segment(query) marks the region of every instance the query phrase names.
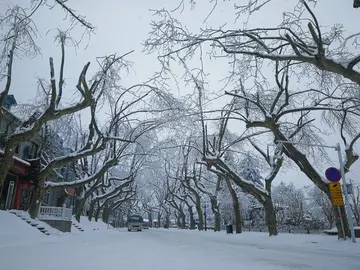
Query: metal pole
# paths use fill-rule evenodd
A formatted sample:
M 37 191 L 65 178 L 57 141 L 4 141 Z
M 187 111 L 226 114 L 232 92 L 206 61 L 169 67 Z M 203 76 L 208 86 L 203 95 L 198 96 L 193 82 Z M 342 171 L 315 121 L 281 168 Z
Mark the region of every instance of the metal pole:
M 332 146 L 319 144 L 309 144 L 297 142 L 285 141 L 280 140 L 276 142 L 278 142 L 292 144 L 323 147 L 328 148 L 333 148 L 338 152 L 338 156 L 340 165 L 340 169 L 344 187 L 345 185 L 345 189 L 343 188 L 345 199 L 345 208 L 346 214 L 348 218 L 348 223 L 350 228 L 351 234 L 352 242 L 356 243 L 355 233 L 353 224 L 352 213 L 349 202 L 346 179 L 343 160 L 342 159 L 340 143 L 337 143 L 336 146 Z
M 348 223 L 350 228 L 351 234 L 351 238 L 353 243 L 356 243 L 355 233 L 353 224 L 352 213 L 350 206 L 348 194 L 347 189 L 347 185 L 345 173 L 344 164 L 342 158 L 341 151 L 341 147 L 339 143 L 337 143 L 336 148 L 335 150 L 338 152 L 338 156 L 340 165 L 341 174 L 344 188 L 343 187 L 343 191 L 345 198 L 345 210 L 347 215 Z

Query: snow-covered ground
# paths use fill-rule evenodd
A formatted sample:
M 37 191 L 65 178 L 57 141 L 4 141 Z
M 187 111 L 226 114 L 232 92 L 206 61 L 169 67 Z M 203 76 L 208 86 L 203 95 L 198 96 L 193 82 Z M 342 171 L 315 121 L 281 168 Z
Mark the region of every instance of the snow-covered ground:
M 80 219 L 80 223 L 78 223 L 73 217 L 73 223 L 75 223 L 82 227 L 83 228 L 85 232 L 94 231 L 100 231 L 109 229 L 111 226 L 104 223 L 100 220 L 97 222 L 93 222 L 95 221 L 89 222 L 89 221 L 87 217 L 81 216 Z M 71 231 L 75 231 L 73 227 Z
M 237 269 L 267 270 L 298 269 L 329 269 L 353 270 L 360 269 L 360 243 L 354 244 L 349 241 L 339 241 L 336 237 L 316 235 L 305 235 L 285 234 L 270 238 L 263 233 L 246 232 L 240 235 L 227 235 L 223 233 L 188 231 L 173 229 L 154 229 L 130 233 L 125 229 L 109 229 L 102 223 L 83 222 L 84 232 L 61 234 L 46 236 L 14 215 L 0 211 L 0 269 L 9 270 L 86 270 L 118 269 L 127 270 L 169 270 L 189 270 L 198 269 L 202 270 Z

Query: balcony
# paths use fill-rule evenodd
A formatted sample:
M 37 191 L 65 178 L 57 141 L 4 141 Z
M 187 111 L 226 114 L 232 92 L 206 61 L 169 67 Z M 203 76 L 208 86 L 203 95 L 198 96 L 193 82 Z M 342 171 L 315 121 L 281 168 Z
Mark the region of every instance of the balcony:
M 38 218 L 41 220 L 56 220 L 71 221 L 72 217 L 72 209 L 68 208 L 64 207 L 66 206 L 61 207 L 43 206 L 41 206 L 39 210 Z

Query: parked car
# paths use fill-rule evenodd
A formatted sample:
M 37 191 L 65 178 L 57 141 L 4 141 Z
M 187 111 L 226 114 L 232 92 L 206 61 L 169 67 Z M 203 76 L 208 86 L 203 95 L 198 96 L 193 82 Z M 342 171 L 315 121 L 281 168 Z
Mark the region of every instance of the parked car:
M 139 215 L 132 215 L 128 217 L 128 231 L 142 231 L 143 225 L 143 218 Z

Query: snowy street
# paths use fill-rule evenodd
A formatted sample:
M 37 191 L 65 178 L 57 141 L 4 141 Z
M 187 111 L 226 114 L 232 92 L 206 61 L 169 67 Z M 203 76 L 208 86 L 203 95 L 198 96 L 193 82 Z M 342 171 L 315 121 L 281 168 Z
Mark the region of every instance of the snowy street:
M 231 269 L 265 269 L 269 270 L 292 269 L 360 269 L 360 243 L 353 244 L 349 241 L 344 242 L 329 236 L 284 234 L 270 238 L 264 233 L 245 232 L 240 235 L 226 235 L 223 231 L 219 233 L 171 229 L 151 229 L 140 232 L 129 232 L 125 229 L 107 229 L 103 223 L 95 232 L 92 228 L 86 228 L 84 232 L 75 230 L 71 233 L 47 236 L 33 228 L 15 216 L 3 212 L 0 218 L 0 259 L 3 270 L 89 270 L 112 269 L 147 270 L 154 269 L 161 270 L 165 269 L 180 270 L 204 269 L 208 270 Z M 21 238 L 15 233 L 21 231 Z M 22 255 L 16 258 L 15 254 Z

